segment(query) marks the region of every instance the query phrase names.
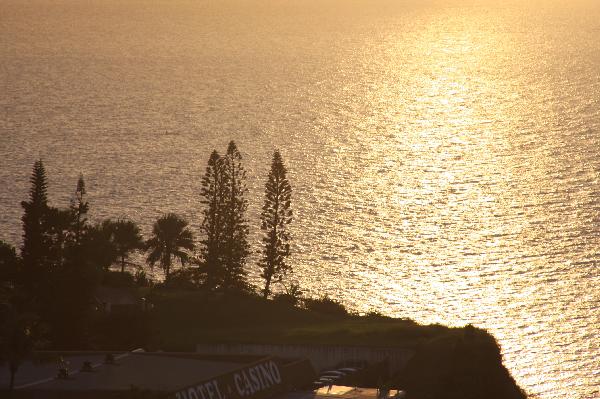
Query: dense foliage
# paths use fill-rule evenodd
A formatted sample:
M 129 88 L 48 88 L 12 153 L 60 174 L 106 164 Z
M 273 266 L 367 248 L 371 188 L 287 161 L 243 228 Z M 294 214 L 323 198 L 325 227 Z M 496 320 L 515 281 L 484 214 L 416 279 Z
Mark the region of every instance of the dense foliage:
M 193 234 L 186 220 L 169 212 L 154 223 L 151 236 L 145 241 L 138 226 L 134 221 L 123 219 L 105 219 L 93 224 L 89 222 L 91 212 L 84 177 L 79 176 L 69 207 L 63 209 L 50 206 L 48 199 L 48 180 L 42 159 L 35 161 L 30 179 L 30 188 L 27 200 L 22 202 L 23 239 L 20 254 L 8 244 L 0 242 L 0 283 L 18 293 L 21 303 L 16 308 L 11 301 L 4 301 L 18 313 L 38 315 L 42 328 L 35 340 L 47 347 L 66 349 L 92 347 L 104 340 L 98 338 L 99 323 L 104 323 L 98 311 L 107 305 L 98 302 L 97 289 L 102 286 L 118 287 L 139 292 L 153 285 L 132 256 L 135 252 L 147 252 L 146 262 L 151 266 L 158 264 L 163 269 L 165 280 L 159 284 L 178 289 L 204 289 L 233 295 L 237 292 L 250 292 L 251 288 L 247 278 L 247 261 L 250 250 L 248 237 L 246 172 L 242 164 L 242 156 L 233 140 L 222 157 L 215 150 L 210 156 L 201 189 L 203 220 L 200 235 L 200 253 L 193 253 L 196 246 Z M 275 259 L 274 274 L 279 277 L 290 267 Z M 126 270 L 132 267 L 138 267 L 135 277 Z M 122 278 L 117 276 L 110 270 L 114 267 L 121 272 Z M 289 209 L 289 195 L 282 209 Z M 278 173 L 285 172 L 281 163 Z M 178 271 L 176 259 L 181 266 Z
M 525 399 L 526 395 L 518 386 L 502 363 L 501 351 L 495 339 L 485 331 L 477 329 L 469 325 L 462 329 L 445 333 L 423 342 L 409 362 L 404 373 L 396 378 L 394 383 L 406 390 L 408 399 L 433 398 L 455 399 L 472 398 L 505 399 Z
M 201 244 L 201 254 L 203 261 L 203 267 L 207 274 L 206 284 L 210 287 L 219 287 L 224 279 L 224 267 L 223 251 L 225 217 L 223 210 L 226 198 L 226 191 L 225 176 L 223 160 L 216 150 L 211 153 L 205 173 L 202 179 L 201 196 L 201 202 L 204 206 L 203 213 L 203 220 L 201 226 L 201 230 L 203 237 Z
M 201 243 L 201 255 L 200 264 L 206 275 L 205 287 L 212 290 L 233 291 L 248 290 L 246 263 L 250 250 L 248 242 L 248 223 L 245 215 L 248 204 L 245 195 L 247 191 L 246 182 L 246 173 L 242 164 L 242 156 L 235 143 L 230 141 L 225 156 L 221 156 L 215 149 L 210 155 L 205 173 L 201 183 L 201 202 L 204 206 L 201 228 L 203 237 Z
M 110 220 L 105 221 L 104 225 L 109 234 L 109 238 L 116 256 L 120 260 L 121 272 L 125 272 L 125 267 L 129 265 L 128 259 L 131 253 L 145 248 L 143 239 L 141 235 L 139 227 L 133 221 L 122 219 L 114 221 Z
M 146 245 L 149 252 L 147 260 L 151 266 L 158 262 L 163 270 L 165 275 L 165 281 L 169 280 L 173 257 L 179 260 L 183 267 L 189 259 L 189 255 L 188 251 L 194 250 L 193 233 L 187 228 L 188 222 L 175 214 L 171 213 L 159 218 L 154 224 L 151 238 L 147 241 Z
M 287 171 L 279 151 L 274 151 L 271 167 L 265 187 L 265 200 L 261 214 L 261 228 L 264 232 L 262 255 L 260 262 L 262 271 L 261 275 L 265 281 L 263 295 L 266 299 L 271 294 L 271 284 L 273 279 L 280 281 L 290 269 L 287 259 L 290 253 L 288 225 L 292 222 L 291 199 L 291 186 L 286 175 Z
M 245 215 L 248 204 L 245 195 L 247 191 L 246 184 L 246 173 L 241 163 L 242 157 L 235 143 L 231 141 L 228 146 L 224 161 L 225 200 L 223 210 L 222 208 L 224 223 L 223 231 L 224 233 L 222 246 L 223 250 L 223 276 L 222 287 L 226 290 L 242 290 L 248 288 L 246 265 L 246 259 L 249 253 L 249 245 L 247 240 L 248 232 L 248 225 Z

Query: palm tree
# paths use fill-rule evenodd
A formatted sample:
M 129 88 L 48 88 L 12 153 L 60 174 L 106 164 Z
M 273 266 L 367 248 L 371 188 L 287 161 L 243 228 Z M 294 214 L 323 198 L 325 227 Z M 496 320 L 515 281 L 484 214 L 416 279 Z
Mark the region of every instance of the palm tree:
M 172 262 L 172 257 L 178 258 L 183 266 L 189 258 L 188 254 L 185 250 L 190 251 L 194 250 L 193 233 L 187 228 L 188 222 L 175 214 L 170 213 L 161 217 L 154 223 L 153 228 L 152 237 L 146 243 L 146 249 L 150 252 L 147 258 L 147 262 L 152 268 L 158 261 L 165 273 L 165 282 L 169 279 Z
M 112 240 L 112 220 L 105 220 L 102 222 L 89 227 L 82 240 L 82 246 L 86 259 L 90 260 L 99 270 L 105 271 L 109 271 L 111 265 L 117 262 L 118 258 L 114 242 Z
M 120 219 L 116 221 L 109 220 L 105 221 L 103 227 L 110 232 L 110 239 L 113 245 L 117 257 L 120 261 L 121 271 L 123 274 L 126 265 L 131 264 L 127 260 L 131 252 L 138 250 L 142 250 L 144 247 L 144 242 L 140 233 L 140 229 L 134 222 L 124 219 Z

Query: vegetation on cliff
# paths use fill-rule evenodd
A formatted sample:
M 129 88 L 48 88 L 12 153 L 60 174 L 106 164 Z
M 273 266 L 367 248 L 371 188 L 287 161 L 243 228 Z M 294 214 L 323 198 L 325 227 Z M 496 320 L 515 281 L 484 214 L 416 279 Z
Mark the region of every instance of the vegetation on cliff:
M 284 301 L 265 300 L 257 295 L 220 296 L 215 294 L 190 291 L 156 289 L 150 294 L 155 307 L 151 322 L 154 331 L 159 332 L 158 343 L 166 350 L 193 350 L 195 343 L 239 343 L 333 345 L 391 347 L 412 349 L 416 352 L 402 373 L 388 377 L 387 386 L 405 390 L 409 399 L 487 398 L 492 399 L 522 399 L 526 397 L 502 363 L 501 350 L 495 339 L 487 332 L 469 325 L 464 327 L 452 328 L 439 325 L 421 325 L 411 320 L 391 318 L 376 314 L 359 315 L 339 310 L 344 307 L 328 298 L 300 301 L 301 306 L 293 306 Z
M 136 223 L 126 220 L 105 220 L 94 225 L 87 223 L 89 209 L 83 177 L 79 178 L 71 206 L 65 210 L 48 205 L 45 169 L 41 160 L 34 163 L 29 201 L 23 201 L 23 244 L 19 255 L 11 245 L 0 243 L 0 361 L 7 362 L 14 376 L 22 360 L 33 348 L 129 350 L 140 346 L 152 350 L 193 351 L 198 343 L 243 343 L 333 345 L 358 345 L 410 348 L 416 353 L 402 374 L 391 376 L 389 384 L 407 391 L 410 398 L 524 398 L 523 394 L 502 364 L 501 352 L 494 338 L 486 332 L 472 327 L 452 328 L 436 325 L 423 326 L 407 319 L 395 319 L 376 314 L 359 315 L 349 312 L 343 305 L 328 297 L 306 299 L 297 284 L 284 285 L 285 291 L 273 294 L 273 283 L 279 283 L 292 270 L 287 258 L 290 252 L 287 225 L 292 221 L 290 203 L 291 189 L 280 154 L 275 152 L 265 191 L 266 196 L 261 219 L 264 236 L 259 266 L 265 287 L 254 287 L 248 282 L 246 266 L 250 248 L 247 239 L 245 171 L 241 164 L 241 155 L 232 141 L 224 158 L 215 151 L 210 157 L 201 194 L 205 206 L 199 254 L 194 254 L 195 240 L 187 222 L 173 213 L 156 220 L 151 238 L 145 242 Z M 100 286 L 121 289 L 146 304 L 124 312 L 105 311 L 95 295 Z M 133 276 L 125 267 L 134 265 L 128 260 L 134 251 L 148 252 L 147 264 L 160 264 L 166 274 L 163 282 L 150 282 L 141 270 Z M 174 271 L 176 258 L 183 267 Z

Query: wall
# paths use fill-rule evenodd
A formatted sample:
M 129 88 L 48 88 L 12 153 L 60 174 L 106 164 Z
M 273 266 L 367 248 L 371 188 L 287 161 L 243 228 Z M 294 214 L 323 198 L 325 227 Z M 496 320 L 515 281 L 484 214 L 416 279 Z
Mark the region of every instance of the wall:
M 350 364 L 363 363 L 372 364 L 387 361 L 392 374 L 402 370 L 410 358 L 414 354 L 414 350 L 403 348 L 355 346 L 295 345 L 270 345 L 248 344 L 198 344 L 195 349 L 198 353 L 215 355 L 239 354 L 269 355 L 284 358 L 309 358 L 316 371 L 322 371 Z

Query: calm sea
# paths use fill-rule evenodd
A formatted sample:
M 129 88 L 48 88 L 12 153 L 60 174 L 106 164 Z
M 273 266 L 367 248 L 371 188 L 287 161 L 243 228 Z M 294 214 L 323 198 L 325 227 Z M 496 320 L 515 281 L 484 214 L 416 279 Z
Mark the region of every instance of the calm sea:
M 294 190 L 293 275 L 309 295 L 329 294 L 359 311 L 373 310 L 426 323 L 473 324 L 490 330 L 502 345 L 506 365 L 524 388 L 542 398 L 600 398 L 600 1 L 485 1 L 283 0 L 264 1 L 0 0 L 0 239 L 19 245 L 21 202 L 26 196 L 32 163 L 41 156 L 48 169 L 52 204 L 66 206 L 82 171 L 88 185 L 92 219 L 126 216 L 140 223 L 146 233 L 156 217 L 171 210 L 187 217 L 195 228 L 200 222 L 199 184 L 210 151 L 234 138 L 243 152 L 249 176 L 253 244 L 259 243 L 257 218 L 270 157 L 276 147 L 282 151 Z

